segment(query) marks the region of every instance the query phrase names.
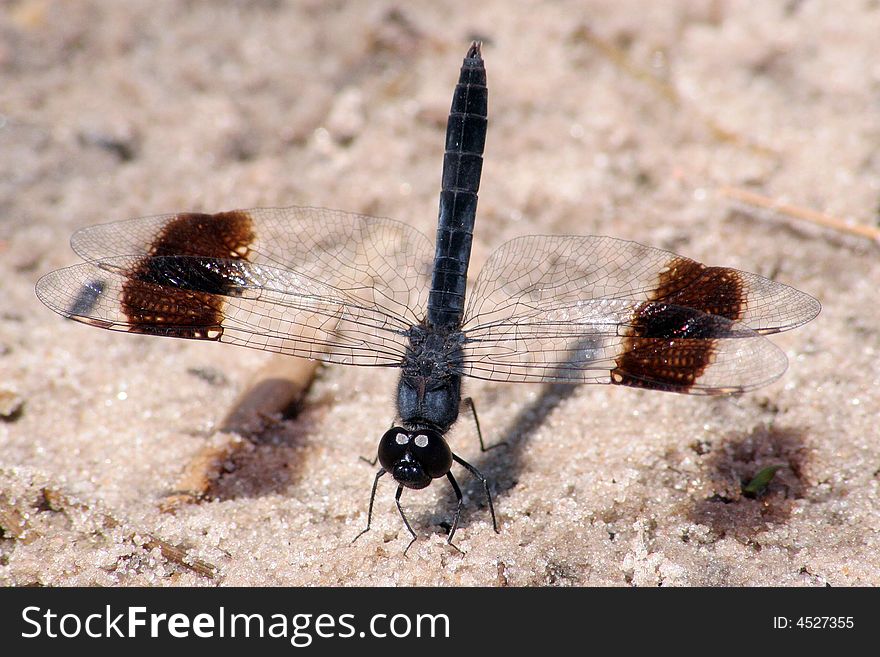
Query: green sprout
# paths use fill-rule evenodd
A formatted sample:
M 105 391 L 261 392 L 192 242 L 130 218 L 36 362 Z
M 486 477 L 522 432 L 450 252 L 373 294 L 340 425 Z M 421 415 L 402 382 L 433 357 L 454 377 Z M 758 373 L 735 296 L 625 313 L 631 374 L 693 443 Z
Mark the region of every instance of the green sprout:
M 764 493 L 769 485 L 772 481 L 776 472 L 784 465 L 772 465 L 762 469 L 746 484 L 742 487 L 742 492 L 746 497 L 755 498 Z

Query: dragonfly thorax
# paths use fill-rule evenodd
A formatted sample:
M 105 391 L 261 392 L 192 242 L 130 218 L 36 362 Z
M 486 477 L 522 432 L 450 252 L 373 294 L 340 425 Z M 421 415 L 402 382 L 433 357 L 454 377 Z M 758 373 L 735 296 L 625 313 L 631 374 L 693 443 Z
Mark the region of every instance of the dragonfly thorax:
M 458 331 L 442 331 L 429 326 L 416 326 L 410 332 L 410 341 L 402 365 L 402 372 L 398 388 L 398 412 L 405 426 L 426 427 L 436 429 L 440 434 L 445 433 L 458 417 L 461 392 L 462 333 Z
M 433 379 L 439 379 L 456 375 L 461 372 L 463 335 L 461 331 L 450 331 L 433 327 L 429 325 L 418 325 L 412 327 L 409 333 L 409 344 L 403 360 L 402 367 L 404 374 L 413 377 L 423 377 Z

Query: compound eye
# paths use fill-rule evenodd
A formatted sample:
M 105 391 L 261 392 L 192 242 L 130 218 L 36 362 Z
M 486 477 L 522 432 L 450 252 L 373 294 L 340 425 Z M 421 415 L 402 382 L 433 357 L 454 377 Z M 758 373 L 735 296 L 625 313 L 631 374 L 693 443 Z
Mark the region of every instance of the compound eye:
M 416 433 L 413 437 L 411 443 L 411 452 L 415 460 L 421 464 L 426 474 L 432 478 L 438 478 L 448 474 L 452 464 L 452 453 L 445 440 L 438 433 L 426 430 Z
M 385 433 L 380 440 L 378 451 L 378 458 L 383 468 L 387 471 L 391 471 L 396 463 L 403 458 L 408 449 L 411 445 L 412 439 L 409 433 L 405 429 L 398 427 L 394 427 Z

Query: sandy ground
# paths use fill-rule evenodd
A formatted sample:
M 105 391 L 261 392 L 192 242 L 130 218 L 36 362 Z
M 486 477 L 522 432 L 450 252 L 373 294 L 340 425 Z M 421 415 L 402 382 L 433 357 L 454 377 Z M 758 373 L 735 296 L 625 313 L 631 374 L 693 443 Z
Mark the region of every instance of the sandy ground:
M 864 225 L 876 225 L 880 183 L 880 6 L 874 2 L 500 2 L 357 2 L 0 2 L 0 544 L 0 583 L 8 585 L 740 585 L 880 585 L 880 391 L 877 245 L 732 203 L 718 190 L 738 187 Z M 193 459 L 204 453 L 229 407 L 269 356 L 236 347 L 115 334 L 64 321 L 37 302 L 32 287 L 42 273 L 77 261 L 66 240 L 83 225 L 170 211 L 311 204 L 402 219 L 433 236 L 446 114 L 462 57 L 471 38 L 483 38 L 490 93 L 490 120 L 472 271 L 504 240 L 529 233 L 613 235 L 671 249 L 699 260 L 761 273 L 809 292 L 825 306 L 817 321 L 772 339 L 789 355 L 790 369 L 778 383 L 739 398 L 698 398 L 597 386 L 575 388 L 469 383 L 488 442 L 508 440 L 508 447 L 480 454 L 472 424 L 462 420 L 449 437 L 454 449 L 483 469 L 493 482 L 501 533 L 494 535 L 481 489 L 462 474 L 468 504 L 454 551 L 444 541 L 454 499 L 444 485 L 406 494 L 404 501 L 421 539 L 402 557 L 408 538 L 394 507 L 392 482 L 380 484 L 373 531 L 351 544 L 364 525 L 373 470 L 357 457 L 371 454 L 393 415 L 394 372 L 323 367 L 296 417 L 271 422 L 215 471 L 212 498 L 165 514 L 158 508 Z M 763 497 L 748 499 L 741 483 L 769 465 L 782 465 Z

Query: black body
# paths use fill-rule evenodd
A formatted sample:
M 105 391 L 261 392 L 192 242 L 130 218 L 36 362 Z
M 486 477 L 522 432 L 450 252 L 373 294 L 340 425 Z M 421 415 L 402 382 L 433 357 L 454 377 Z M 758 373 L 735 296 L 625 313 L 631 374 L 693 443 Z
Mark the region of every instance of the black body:
M 486 74 L 478 43 L 471 46 L 462 65 L 459 81 L 455 89 L 447 127 L 434 265 L 427 314 L 427 325 L 440 331 L 459 328 L 463 315 L 467 272 L 471 249 L 487 124 L 487 97 Z
M 375 479 L 390 471 L 398 484 L 397 503 L 403 487 L 418 489 L 428 486 L 433 479 L 447 476 L 460 504 L 448 537 L 450 544 L 460 517 L 462 497 L 459 487 L 450 471 L 453 460 L 463 465 L 483 482 L 491 506 L 491 496 L 485 478 L 474 468 L 452 453 L 443 436 L 457 419 L 461 402 L 461 378 L 464 336 L 460 329 L 463 317 L 468 267 L 472 242 L 487 125 L 487 98 L 486 74 L 478 43 L 473 43 L 464 60 L 454 93 L 447 128 L 434 263 L 425 322 L 409 329 L 409 343 L 402 364 L 402 372 L 398 387 L 398 413 L 403 426 L 390 429 L 379 442 L 378 457 L 382 466 Z M 401 510 L 406 525 L 415 540 L 415 535 Z
M 431 429 L 441 434 L 445 433 L 457 419 L 461 400 L 461 368 L 463 335 L 459 332 L 463 315 L 466 284 L 487 126 L 487 90 L 485 69 L 478 44 L 473 44 L 464 60 L 448 118 L 433 272 L 425 323 L 411 328 L 398 389 L 398 414 L 406 429 Z
M 425 323 L 410 330 L 410 343 L 404 358 L 398 390 L 398 412 L 403 425 L 410 428 L 429 428 L 444 434 L 457 419 L 461 395 L 462 334 L 460 328 L 463 315 L 468 265 L 470 257 L 487 125 L 487 92 L 485 67 L 478 44 L 473 44 L 464 60 L 454 94 L 447 126 L 434 264 Z
M 462 333 L 456 329 L 435 328 L 429 324 L 413 327 L 409 332 L 409 344 L 403 361 L 402 372 L 398 387 L 398 414 L 404 426 L 414 428 L 429 428 L 444 434 L 458 418 L 461 392 Z

